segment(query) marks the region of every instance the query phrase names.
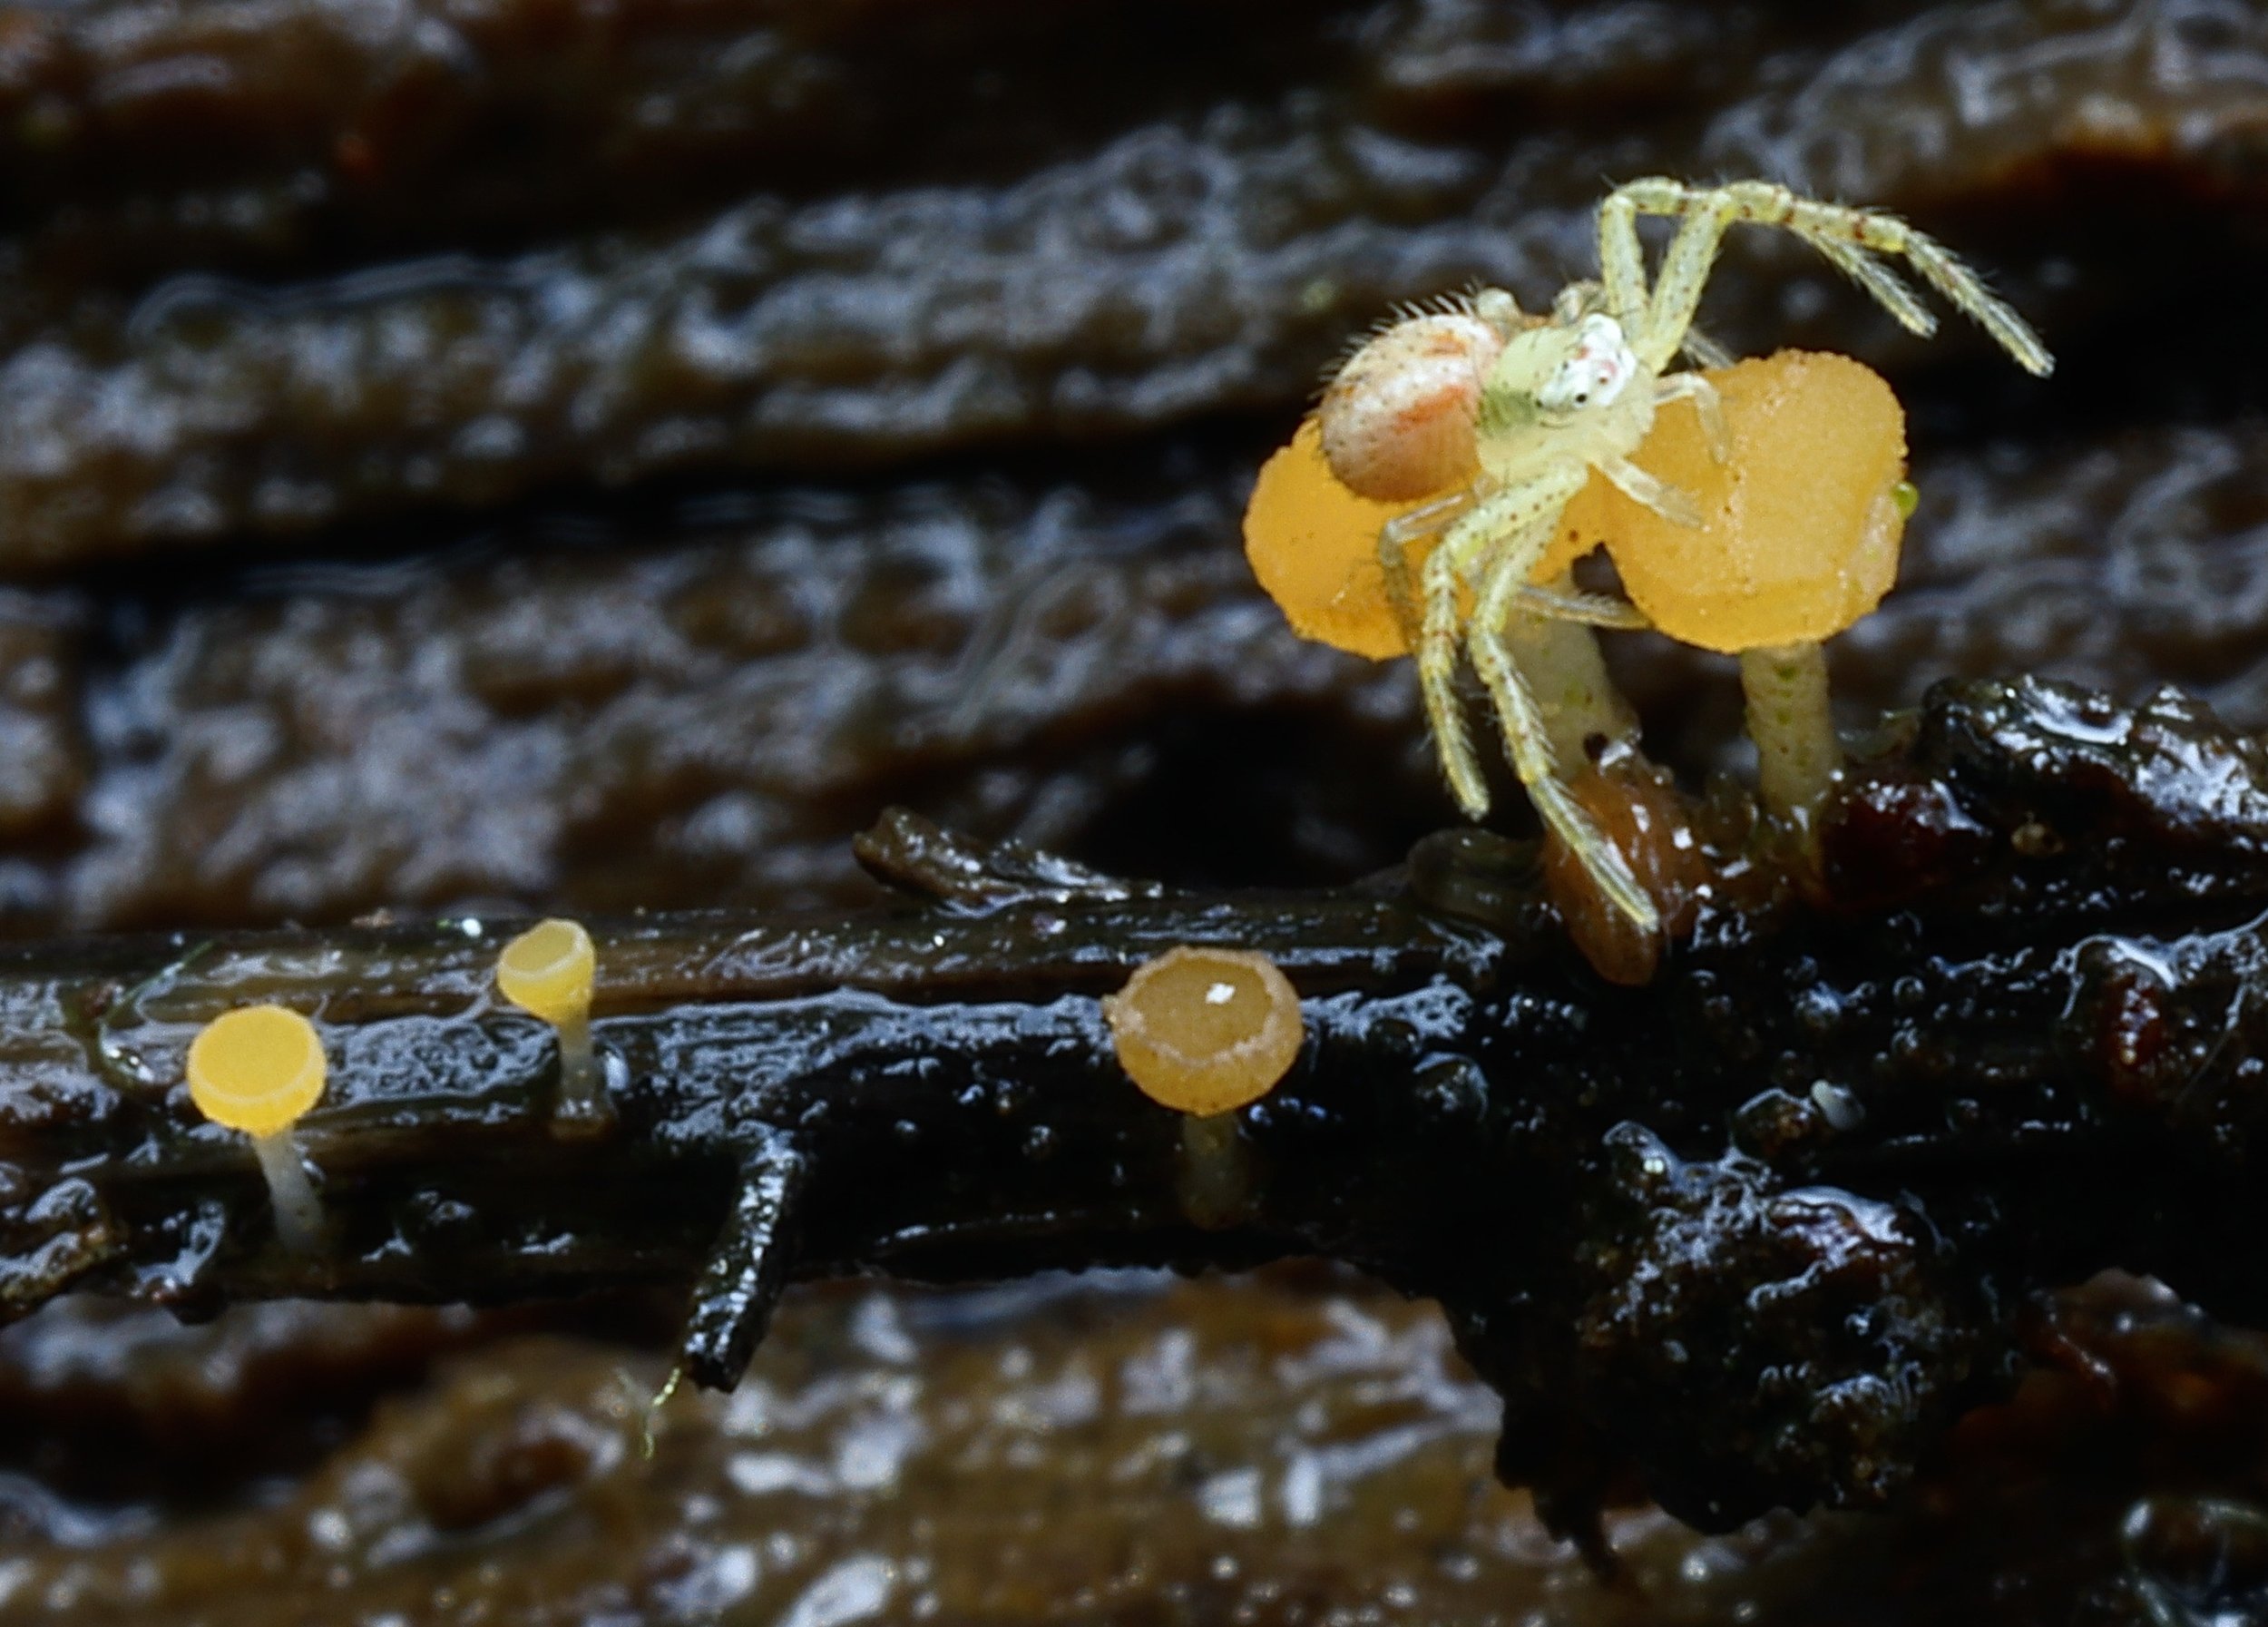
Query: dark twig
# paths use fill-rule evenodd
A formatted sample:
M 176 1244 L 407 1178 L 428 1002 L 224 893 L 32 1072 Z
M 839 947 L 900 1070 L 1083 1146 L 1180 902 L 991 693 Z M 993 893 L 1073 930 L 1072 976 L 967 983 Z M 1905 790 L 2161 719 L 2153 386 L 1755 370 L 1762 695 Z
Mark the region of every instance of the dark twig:
M 2268 1200 L 2252 1165 L 2268 1093 L 2268 1002 L 2248 996 L 2268 953 L 2268 762 L 2175 695 L 2128 711 L 2074 690 L 2028 683 L 1944 687 L 1844 784 L 1823 819 L 1822 874 L 1801 884 L 1768 870 L 1744 830 L 1706 829 L 1713 877 L 1693 931 L 1642 990 L 1605 985 L 1568 945 L 1520 845 L 1467 832 L 1425 843 L 1404 876 L 1330 894 L 1182 897 L 1014 848 L 981 853 L 901 815 L 864 841 L 861 857 L 905 899 L 850 919 L 656 916 L 601 925 L 596 1033 L 619 1111 L 606 1136 L 554 1134 L 551 1035 L 488 992 L 501 922 L 222 938 L 192 957 L 171 941 L 27 946 L 0 959 L 0 1307 L 17 1313 L 67 1289 L 127 1294 L 195 1311 L 278 1294 L 501 1301 L 631 1282 L 691 1285 L 683 1367 L 712 1387 L 735 1382 L 787 1279 L 870 1269 L 947 1279 L 1123 1260 L 1234 1266 L 1294 1251 L 1336 1255 L 1443 1303 L 1474 1362 L 1507 1397 L 1502 1470 L 1538 1487 L 1547 1516 L 1579 1531 L 1632 1467 L 1674 1513 L 1720 1526 L 1776 1504 L 1879 1502 L 1902 1482 L 1959 1410 L 2010 1381 L 2019 1312 L 2038 1291 L 2113 1265 L 2156 1272 L 2229 1318 L 2257 1316 L 2268 1278 L 2250 1258 Z M 1181 1210 L 1180 1127 L 1118 1070 L 1098 1003 L 1143 959 L 1181 942 L 1265 948 L 1301 992 L 1307 1041 L 1289 1077 L 1237 1121 L 1256 1188 L 1236 1226 L 1208 1230 Z M 249 1151 L 195 1116 L 178 1081 L 187 1039 L 224 1008 L 269 997 L 315 1014 L 332 1056 L 332 1090 L 299 1132 L 322 1177 L 327 1246 L 302 1256 L 276 1243 Z

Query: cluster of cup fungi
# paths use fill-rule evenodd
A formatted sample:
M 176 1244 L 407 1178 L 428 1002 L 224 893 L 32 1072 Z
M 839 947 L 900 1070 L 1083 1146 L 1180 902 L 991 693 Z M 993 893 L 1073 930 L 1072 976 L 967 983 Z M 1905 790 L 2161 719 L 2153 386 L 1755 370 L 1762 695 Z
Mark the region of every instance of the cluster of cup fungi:
M 1904 414 L 1885 381 L 1860 362 L 1833 354 L 1784 351 L 1706 372 L 1721 400 L 1727 456 L 1719 462 L 1692 407 L 1666 410 L 1634 460 L 1650 474 L 1696 496 L 1703 514 L 1699 525 L 1678 525 L 1597 477 L 1567 507 L 1559 535 L 1534 574 L 1539 586 L 1569 592 L 1576 562 L 1603 547 L 1632 603 L 1653 629 L 1682 642 L 1739 658 L 1750 731 L 1759 751 L 1761 800 L 1772 810 L 1796 815 L 1823 795 L 1839 759 L 1827 713 L 1823 642 L 1871 613 L 1892 584 L 1914 489 L 1905 482 Z M 1262 470 L 1246 516 L 1246 552 L 1258 579 L 1300 636 L 1375 660 L 1411 652 L 1388 596 L 1376 550 L 1382 528 L 1432 499 L 1388 503 L 1360 495 L 1341 483 L 1325 455 L 1317 419 L 1311 417 Z M 1589 737 L 1628 738 L 1635 720 L 1606 679 L 1594 632 L 1577 622 L 1539 620 L 1523 629 L 1522 653 L 1555 734 L 1578 747 Z
M 1236 1130 L 1236 1112 L 1271 1091 L 1296 1062 L 1305 1036 L 1298 995 L 1284 974 L 1265 954 L 1185 945 L 1146 962 L 1103 1007 L 1116 1051 L 1129 1078 L 1150 1099 L 1183 1115 L 1182 1203 L 1192 1223 L 1213 1227 L 1233 1224 L 1244 1209 L 1249 1187 Z M 327 1070 L 320 1031 L 306 1014 L 280 1004 L 265 1003 L 230 1010 L 202 1027 L 187 1048 L 186 1076 L 191 1102 L 207 1120 L 249 1138 L 268 1185 L 277 1237 L 289 1250 L 312 1252 L 322 1240 L 322 1209 L 294 1129 L 322 1098 Z M 590 1024 L 596 965 L 593 941 L 582 923 L 557 918 L 541 921 L 506 943 L 494 965 L 494 985 L 503 999 L 553 1028 L 560 1079 L 553 1120 L 567 1134 L 603 1126 L 612 1116 Z
M 1410 588 L 1432 552 L 1458 536 L 1456 522 L 1506 484 L 1490 466 L 1532 441 L 1546 484 L 1589 466 L 1589 479 L 1540 518 L 1549 542 L 1521 540 L 1529 598 L 1489 632 L 1512 649 L 1557 762 L 1589 765 L 1574 777 L 1579 820 L 1599 824 L 1645 896 L 1618 906 L 1550 816 L 1562 788 L 1522 772 L 1547 820 L 1546 875 L 1577 943 L 1610 981 L 1645 982 L 1657 964 L 1660 926 L 1677 925 L 1643 833 L 1692 846 L 1679 818 L 1648 817 L 1647 771 L 1634 771 L 1636 718 L 1608 681 L 1593 628 L 1644 628 L 1738 659 L 1765 819 L 1799 838 L 1840 769 L 1821 644 L 1872 611 L 1892 586 L 1915 491 L 1905 480 L 1904 414 L 1886 382 L 1861 363 L 1837 355 L 1787 350 L 1735 363 L 1686 328 L 1718 232 L 1737 218 L 1784 227 L 1804 236 L 1914 331 L 1929 331 L 1928 313 L 1872 254 L 1901 253 L 2035 374 L 2050 365 L 2036 338 L 1944 250 L 1891 217 L 1813 203 L 1759 182 L 1696 190 L 1661 181 L 1620 189 L 1601 211 L 1606 282 L 1574 285 L 1543 318 L 1495 289 L 1392 323 L 1348 357 L 1314 413 L 1259 474 L 1245 521 L 1246 556 L 1298 635 L 1376 660 L 1421 653 Z M 1263 953 L 1187 944 L 1143 964 L 1102 1007 L 1121 1066 L 1143 1094 L 1182 1116 L 1181 1206 L 1194 1225 L 1233 1225 L 1250 1197 L 1236 1117 L 1290 1072 L 1305 1042 L 1297 992 Z M 209 1119 L 250 1136 L 272 1195 L 279 1237 L 296 1249 L 316 1245 L 321 1213 L 291 1128 L 321 1097 L 326 1067 L 318 1031 L 304 1015 L 273 1004 L 230 1012 L 200 1033 L 188 1053 L 190 1093 Z M 498 994 L 555 1029 L 562 1132 L 603 1129 L 611 1114 L 590 1025 L 595 950 L 582 925 L 552 918 L 511 940 L 494 969 Z M 1642 211 L 1687 217 L 1650 296 L 1616 220 Z M 1628 458 L 1584 427 L 1612 404 L 1634 368 L 1649 394 Z M 1630 338 L 1723 365 L 1654 377 L 1608 310 L 1620 294 Z M 1520 337 L 1550 332 L 1567 353 L 1535 377 L 1506 383 Z M 1578 561 L 1603 548 L 1628 603 L 1582 591 L 1572 575 Z M 1491 390 L 1530 416 L 1491 426 Z M 1433 719 L 1445 765 L 1468 749 Z M 1624 765 L 1622 789 L 1604 790 L 1599 766 Z M 1460 582 L 1461 619 L 1477 614 L 1470 579 Z M 1475 575 L 1502 549 L 1483 536 Z M 1556 418 L 1551 391 L 1574 389 Z
M 1914 489 L 1905 480 L 1904 415 L 1888 384 L 1860 362 L 1832 354 L 1784 351 L 1707 372 L 1720 397 L 1727 456 L 1719 461 L 1697 412 L 1681 405 L 1666 409 L 1633 461 L 1698 500 L 1701 524 L 1677 524 L 1596 476 L 1569 505 L 1534 580 L 1549 589 L 1571 592 L 1575 562 L 1603 547 L 1632 603 L 1656 632 L 1739 660 L 1748 732 L 1757 750 L 1759 805 L 1782 828 L 1800 833 L 1841 767 L 1822 645 L 1872 611 L 1893 583 Z M 1246 552 L 1258 579 L 1300 636 L 1375 660 L 1409 653 L 1376 554 L 1381 528 L 1426 500 L 1385 504 L 1354 494 L 1333 473 L 1313 417 L 1261 471 L 1246 518 Z M 1510 631 L 1562 763 L 1635 760 L 1636 717 L 1610 682 L 1594 630 L 1570 621 L 1522 616 Z M 1618 981 L 1645 981 L 1656 962 L 1652 944 L 1615 948 L 1630 936 L 1591 897 L 1577 867 L 1555 865 L 1553 895 L 1601 973 Z M 1576 791 L 1589 801 L 1604 793 L 1596 775 L 1578 775 Z
M 268 1186 L 277 1238 L 288 1249 L 308 1253 L 318 1249 L 322 1234 L 322 1210 L 294 1129 L 322 1098 L 328 1067 L 319 1030 L 307 1015 L 281 1004 L 265 1003 L 230 1010 L 200 1028 L 187 1049 L 185 1074 L 191 1103 L 207 1120 L 249 1137 Z M 497 991 L 508 1002 L 553 1027 L 557 1044 L 560 1090 L 553 1112 L 562 1127 L 572 1129 L 604 1123 L 610 1112 L 589 1027 L 596 965 L 592 940 L 581 923 L 557 918 L 541 921 L 503 946 L 493 973 Z

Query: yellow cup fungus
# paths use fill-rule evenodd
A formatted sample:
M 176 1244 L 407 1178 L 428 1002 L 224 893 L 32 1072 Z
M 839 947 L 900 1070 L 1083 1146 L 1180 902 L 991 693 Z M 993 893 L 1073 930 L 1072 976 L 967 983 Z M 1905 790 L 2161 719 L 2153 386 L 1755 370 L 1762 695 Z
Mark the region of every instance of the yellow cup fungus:
M 1783 813 L 1807 809 L 1824 791 L 1840 760 L 1829 717 L 1822 642 L 1872 612 L 1894 583 L 1911 488 L 1904 485 L 1904 414 L 1887 383 L 1862 364 L 1833 354 L 1784 351 L 1707 373 L 1720 397 L 1730 456 L 1716 459 L 1690 402 L 1667 405 L 1632 461 L 1697 499 L 1705 522 L 1697 528 L 1675 524 L 1595 476 L 1567 509 L 1560 543 L 1579 552 L 1603 543 L 1632 602 L 1666 635 L 1740 658 L 1765 805 Z
M 1904 414 L 1886 383 L 1861 363 L 1836 355 L 1788 350 L 1707 373 L 1721 400 L 1728 456 L 1716 457 L 1690 400 L 1667 404 L 1632 462 L 1697 500 L 1705 523 L 1682 526 L 1626 495 L 1597 473 L 1568 507 L 1559 534 L 1533 573 L 1537 585 L 1560 584 L 1573 561 L 1604 544 L 1635 606 L 1668 637 L 1739 657 L 1765 807 L 1785 814 L 1808 809 L 1825 790 L 1840 760 L 1829 715 L 1822 642 L 1872 611 L 1893 583 L 1913 488 L 1904 484 Z M 1356 495 L 1334 476 L 1313 417 L 1262 468 L 1245 517 L 1246 550 L 1256 576 L 1299 635 L 1379 661 L 1409 652 L 1408 636 L 1393 610 L 1377 555 L 1380 528 L 1442 494 L 1388 503 Z M 1625 733 L 1589 632 L 1574 628 L 1549 645 L 1533 630 L 1520 655 L 1564 758 L 1586 735 Z M 1431 544 L 1422 541 L 1411 553 L 1414 573 Z
M 1216 947 L 1180 946 L 1141 965 L 1119 994 L 1103 1000 L 1104 1012 L 1120 1063 L 1141 1092 L 1161 1104 L 1195 1117 L 1230 1112 L 1265 1096 L 1281 1080 L 1297 1056 L 1304 1033 L 1297 995 L 1285 975 L 1264 954 Z
M 1250 1181 L 1233 1112 L 1266 1095 L 1289 1071 L 1301 1048 L 1305 1034 L 1297 994 L 1281 970 L 1265 954 L 1183 945 L 1142 964 L 1120 992 L 1101 1003 L 1117 1054 L 1134 1083 L 1151 1099 L 1183 1114 L 1179 1183 L 1183 1212 L 1194 1224 L 1214 1227 L 1230 1224 L 1245 1208 Z
M 1433 493 L 1409 501 L 1383 502 L 1360 496 L 1339 482 L 1325 456 L 1318 420 L 1311 416 L 1301 423 L 1292 441 L 1267 459 L 1257 478 L 1244 520 L 1246 556 L 1256 579 L 1299 636 L 1376 661 L 1409 654 L 1410 644 L 1391 604 L 1378 553 L 1380 530 L 1388 522 L 1442 495 Z M 1552 581 L 1587 547 L 1569 537 L 1553 548 L 1534 573 L 1539 583 Z M 1416 544 L 1409 554 L 1414 579 L 1437 536 Z
M 278 1236 L 288 1248 L 312 1250 L 320 1234 L 320 1208 L 292 1134 L 293 1126 L 321 1097 L 327 1070 L 320 1039 L 312 1023 L 298 1012 L 270 1003 L 229 1012 L 200 1030 L 189 1048 L 185 1071 L 192 1102 L 209 1120 L 249 1135 L 269 1186 Z
M 1406 501 L 1383 502 L 1359 495 L 1342 484 L 1325 456 L 1319 420 L 1312 415 L 1261 469 L 1244 522 L 1246 557 L 1257 580 L 1299 636 L 1376 661 L 1409 654 L 1409 641 L 1392 607 L 1379 555 L 1379 534 L 1385 523 L 1440 497 L 1439 492 Z M 1579 760 L 1586 741 L 1596 735 L 1618 740 L 1635 732 L 1635 720 L 1609 681 L 1592 630 L 1569 622 L 1524 617 L 1510 634 L 1559 754 L 1567 761 Z M 1533 575 L 1539 586 L 1564 590 L 1566 570 L 1585 545 L 1566 535 L 1547 554 Z M 1438 533 L 1408 550 L 1413 580 L 1439 539 Z
M 554 1027 L 558 1039 L 560 1064 L 559 1115 L 569 1120 L 603 1120 L 611 1113 L 591 1039 L 590 1016 L 595 975 L 595 948 L 588 932 L 578 921 L 551 917 L 512 938 L 499 955 L 494 971 L 498 990 L 509 1002 Z

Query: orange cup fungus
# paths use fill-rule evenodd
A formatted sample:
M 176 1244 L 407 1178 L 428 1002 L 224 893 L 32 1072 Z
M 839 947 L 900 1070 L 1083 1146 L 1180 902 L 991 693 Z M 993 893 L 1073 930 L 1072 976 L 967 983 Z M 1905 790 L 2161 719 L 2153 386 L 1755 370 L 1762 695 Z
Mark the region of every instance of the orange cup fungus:
M 1821 642 L 1872 612 L 1894 583 L 1912 488 L 1905 483 L 1904 413 L 1886 382 L 1862 364 L 1839 355 L 1787 350 L 1709 373 L 1722 401 L 1730 454 L 1723 463 L 1712 456 L 1697 415 L 1688 402 L 1667 407 L 1633 461 L 1697 498 L 1705 521 L 1699 528 L 1676 525 L 1595 477 L 1568 507 L 1562 544 L 1607 547 L 1631 602 L 1669 637 L 1740 657 L 1749 732 L 1758 750 L 1760 795 L 1768 810 L 1802 818 L 1826 791 L 1840 763 Z
M 1604 544 L 1630 599 L 1661 632 L 1682 642 L 1725 653 L 1817 642 L 1843 630 L 1874 609 L 1894 582 L 1906 511 L 1900 496 L 1906 456 L 1903 411 L 1887 383 L 1864 365 L 1840 355 L 1786 350 L 1707 373 L 1722 401 L 1730 452 L 1725 462 L 1714 459 L 1691 402 L 1669 403 L 1633 459 L 1643 470 L 1696 497 L 1705 518 L 1699 528 L 1678 525 L 1636 502 L 1596 475 L 1566 510 L 1561 544 L 1579 554 Z
M 312 1023 L 298 1012 L 270 1003 L 228 1012 L 200 1030 L 190 1045 L 185 1070 L 191 1101 L 209 1120 L 250 1137 L 269 1190 L 278 1236 L 288 1248 L 312 1250 L 320 1234 L 320 1208 L 292 1134 L 293 1126 L 321 1098 L 327 1070 L 319 1036 Z
M 601 1120 L 610 1113 L 591 1039 L 589 1020 L 595 978 L 595 949 L 587 929 L 575 921 L 553 917 L 541 922 L 514 937 L 500 953 L 494 968 L 498 991 L 512 1004 L 553 1026 L 558 1037 L 560 1059 L 560 1114 L 571 1120 Z
M 1678 525 L 1630 499 L 1597 474 L 1569 505 L 1559 540 L 1533 573 L 1539 583 L 1557 577 L 1578 557 L 1605 544 L 1635 605 L 1671 638 L 1724 652 L 1816 641 L 1845 628 L 1876 606 L 1894 581 L 1905 513 L 1899 495 L 1905 457 L 1902 410 L 1885 382 L 1861 363 L 1834 354 L 1784 351 L 1707 373 L 1722 400 L 1731 456 L 1721 465 L 1712 456 L 1691 403 L 1669 403 L 1632 461 L 1697 498 L 1706 520 L 1699 529 Z M 1300 636 L 1377 660 L 1409 652 L 1388 599 L 1376 550 L 1382 525 L 1431 499 L 1386 504 L 1358 496 L 1338 483 L 1323 456 L 1317 423 L 1310 417 L 1262 468 L 1245 516 L 1246 553 L 1257 579 Z
M 1104 998 L 1103 1008 L 1118 1056 L 1137 1086 L 1155 1102 L 1186 1114 L 1207 1118 L 1233 1112 L 1264 1097 L 1286 1074 L 1297 1056 L 1305 1034 L 1297 995 L 1285 975 L 1265 954 L 1184 945 L 1143 963 L 1119 994 Z
M 1538 585 L 1556 582 L 1579 556 L 1604 544 L 1633 603 L 1662 633 L 1699 647 L 1740 656 L 1765 805 L 1777 811 L 1803 810 L 1823 794 L 1838 764 L 1819 643 L 1872 612 L 1894 583 L 1912 488 L 1904 484 L 1904 414 L 1886 382 L 1861 363 L 1833 354 L 1787 350 L 1707 373 L 1722 401 L 1728 456 L 1715 457 L 1691 401 L 1668 403 L 1632 460 L 1648 474 L 1694 496 L 1705 518 L 1700 527 L 1679 525 L 1626 495 L 1596 472 L 1567 508 L 1559 534 L 1531 577 Z M 1333 476 L 1313 417 L 1263 466 L 1245 517 L 1246 553 L 1257 579 L 1301 636 L 1376 660 L 1409 652 L 1376 557 L 1381 527 L 1432 498 L 1387 504 L 1355 495 Z M 1431 538 L 1413 548 L 1413 572 L 1420 569 Z
M 1386 523 L 1446 494 L 1437 494 L 1404 502 L 1383 502 L 1359 496 L 1339 482 L 1324 456 L 1318 421 L 1312 416 L 1302 421 L 1292 441 L 1271 456 L 1259 473 L 1244 520 L 1246 557 L 1256 577 L 1299 636 L 1376 661 L 1409 653 L 1409 645 L 1388 597 L 1378 553 L 1380 530 Z M 1538 566 L 1534 580 L 1547 582 L 1563 572 L 1580 550 L 1569 537 Z M 1413 580 L 1437 538 L 1428 538 L 1410 550 Z
M 1291 1068 L 1303 1044 L 1304 1027 L 1297 994 L 1272 959 L 1255 952 L 1182 945 L 1139 965 L 1120 992 L 1101 1003 L 1117 1054 L 1137 1086 L 1152 1100 L 1184 1115 L 1178 1151 L 1180 1205 L 1185 1218 L 1198 1227 L 1216 1229 L 1234 1224 L 1248 1209 L 1253 1179 L 1234 1112 L 1267 1094 Z

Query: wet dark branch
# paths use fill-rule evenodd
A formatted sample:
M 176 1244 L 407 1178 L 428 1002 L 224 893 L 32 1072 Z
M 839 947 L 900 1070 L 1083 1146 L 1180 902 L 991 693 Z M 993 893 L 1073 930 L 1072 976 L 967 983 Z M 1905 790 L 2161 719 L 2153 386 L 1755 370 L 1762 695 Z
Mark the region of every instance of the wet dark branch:
M 2263 1122 L 2268 761 L 2175 695 L 2127 711 L 2077 691 L 2027 683 L 1944 687 L 1848 780 L 1824 821 L 1821 877 L 1791 880 L 1724 810 L 1696 813 L 1716 874 L 1697 926 L 1644 990 L 1607 986 L 1568 946 L 1520 845 L 1471 832 L 1425 843 L 1404 875 L 1331 894 L 1180 896 L 1014 848 L 978 852 L 909 818 L 885 821 L 860 855 L 903 898 L 850 918 L 659 916 L 601 926 L 598 1032 L 619 1121 L 597 1139 L 553 1130 L 551 1036 L 488 990 L 503 924 L 459 920 L 334 934 L 34 946 L 0 958 L 0 1301 L 18 1312 L 67 1289 L 130 1294 L 195 1311 L 269 1294 L 507 1300 L 630 1282 L 691 1285 L 685 1365 L 703 1383 L 732 1382 L 788 1279 L 873 1269 L 941 1279 L 1125 1260 L 1233 1265 L 1294 1251 L 1334 1255 L 1441 1301 L 1507 1405 L 1502 1466 L 1573 1525 L 1634 1468 L 1674 1512 L 1720 1525 L 1778 1503 L 1880 1501 L 1901 1483 L 1960 1409 L 2008 1384 L 2032 1296 L 2112 1264 L 2158 1273 L 2232 1319 L 2258 1316 L 2268 1279 L 2236 1245 L 2267 1220 L 2252 1150 Z M 1250 1189 L 1236 1225 L 1208 1230 L 1183 1212 L 1183 1128 L 1118 1069 L 1098 1004 L 1144 958 L 1185 941 L 1266 948 L 1302 993 L 1308 1040 L 1285 1083 L 1239 1116 Z M 187 1039 L 219 1011 L 265 997 L 318 1014 L 333 1063 L 332 1089 L 301 1132 L 322 1181 L 327 1246 L 298 1256 L 276 1244 L 253 1161 L 239 1139 L 197 1122 L 178 1083 Z

